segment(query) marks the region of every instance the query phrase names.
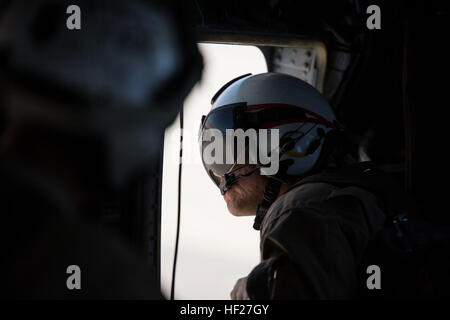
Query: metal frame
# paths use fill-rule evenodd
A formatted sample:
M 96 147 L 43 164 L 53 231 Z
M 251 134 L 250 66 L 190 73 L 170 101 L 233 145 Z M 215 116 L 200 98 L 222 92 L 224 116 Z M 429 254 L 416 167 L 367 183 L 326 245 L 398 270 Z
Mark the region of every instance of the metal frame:
M 231 44 L 236 45 L 250 45 L 259 46 L 292 48 L 301 47 L 301 48 L 308 47 L 314 48 L 317 55 L 316 62 L 318 71 L 317 78 L 317 89 L 321 92 L 323 92 L 323 88 L 327 62 L 327 52 L 325 44 L 320 40 L 303 39 L 298 36 L 292 35 L 288 36 L 284 35 L 273 35 L 253 33 L 237 33 L 218 31 L 204 30 L 200 29 L 198 32 L 197 41 L 201 43 Z

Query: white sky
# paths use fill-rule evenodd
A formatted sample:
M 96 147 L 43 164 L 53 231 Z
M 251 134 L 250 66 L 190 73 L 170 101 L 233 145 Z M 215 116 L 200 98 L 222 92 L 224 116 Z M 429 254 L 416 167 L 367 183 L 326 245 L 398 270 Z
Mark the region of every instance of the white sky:
M 211 98 L 220 87 L 231 79 L 246 73 L 258 74 L 268 70 L 262 53 L 256 47 L 235 45 L 200 44 L 199 48 L 203 56 L 205 65 L 201 83 L 197 84 L 185 102 L 184 117 L 184 131 L 182 180 L 181 223 L 177 267 L 175 299 L 229 299 L 229 294 L 238 278 L 246 276 L 259 261 L 259 233 L 252 228 L 253 217 L 234 217 L 228 212 L 219 190 L 207 175 L 201 163 L 197 137 L 201 116 L 209 111 Z M 166 130 L 165 142 L 163 176 L 162 227 L 161 282 L 164 295 L 169 298 L 171 281 L 176 228 L 178 175 L 179 121 L 175 121 L 173 125 Z

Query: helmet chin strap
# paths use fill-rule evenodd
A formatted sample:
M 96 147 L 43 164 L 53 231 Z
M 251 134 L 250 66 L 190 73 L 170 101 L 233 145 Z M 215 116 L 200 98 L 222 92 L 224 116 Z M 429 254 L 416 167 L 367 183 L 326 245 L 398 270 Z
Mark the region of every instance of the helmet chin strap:
M 277 198 L 281 188 L 282 182 L 270 176 L 269 179 L 265 186 L 265 188 L 262 202 L 258 206 L 253 226 L 254 230 L 260 230 L 261 224 L 268 210 L 273 203 Z

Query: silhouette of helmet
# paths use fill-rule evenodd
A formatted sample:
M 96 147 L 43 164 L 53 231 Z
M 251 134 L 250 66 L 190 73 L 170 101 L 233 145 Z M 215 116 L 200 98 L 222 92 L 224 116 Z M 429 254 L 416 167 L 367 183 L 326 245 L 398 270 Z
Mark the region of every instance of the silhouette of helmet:
M 225 137 L 227 129 L 258 129 L 279 130 L 279 149 L 271 152 L 279 152 L 279 169 L 276 174 L 268 175 L 284 183 L 292 182 L 302 177 L 312 170 L 317 163 L 323 149 L 324 141 L 328 133 L 336 128 L 337 124 L 335 115 L 332 108 L 327 101 L 314 87 L 295 77 L 279 73 L 263 73 L 255 75 L 247 74 L 232 80 L 222 87 L 212 98 L 212 107 L 209 113 L 202 117 L 199 140 L 203 163 L 208 174 L 223 193 L 228 189 L 223 183 L 222 186 L 220 177 L 228 174 L 238 167 L 235 163 L 207 163 L 204 159 L 203 152 L 210 142 L 203 137 L 207 129 L 213 129 L 220 130 Z M 235 151 L 235 147 L 224 146 L 224 154 L 231 149 Z M 261 173 L 264 174 L 265 166 L 258 163 Z M 255 159 L 259 159 L 257 154 L 249 156 Z M 229 144 L 234 142 L 224 141 Z

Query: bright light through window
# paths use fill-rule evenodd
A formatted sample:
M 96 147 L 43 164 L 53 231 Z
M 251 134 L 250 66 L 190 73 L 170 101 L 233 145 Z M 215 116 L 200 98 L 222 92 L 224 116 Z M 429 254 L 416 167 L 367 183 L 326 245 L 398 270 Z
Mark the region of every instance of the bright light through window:
M 246 73 L 256 74 L 268 71 L 264 57 L 258 48 L 251 46 L 211 44 L 200 44 L 199 48 L 203 56 L 205 65 L 201 82 L 194 89 L 185 101 L 184 118 L 181 214 L 181 224 L 176 279 L 175 299 L 229 299 L 229 294 L 238 278 L 246 276 L 259 261 L 259 233 L 252 228 L 253 217 L 234 217 L 228 212 L 219 190 L 208 177 L 201 163 L 197 137 L 201 116 L 209 112 L 211 98 L 220 87 L 231 79 Z M 162 292 L 169 298 L 171 282 L 176 229 L 179 137 L 179 124 L 178 120 L 166 130 L 164 156 L 163 181 L 161 271 Z

